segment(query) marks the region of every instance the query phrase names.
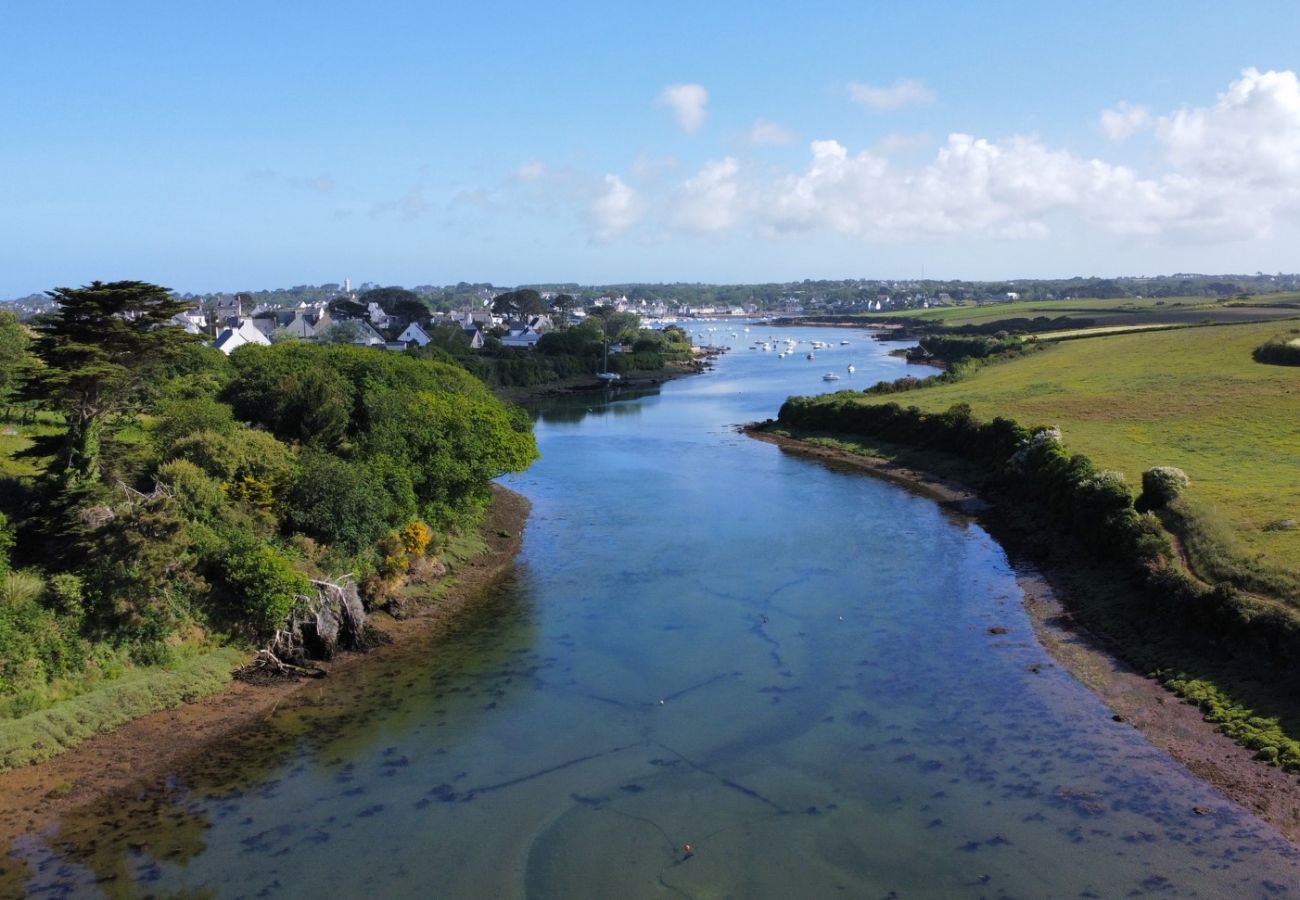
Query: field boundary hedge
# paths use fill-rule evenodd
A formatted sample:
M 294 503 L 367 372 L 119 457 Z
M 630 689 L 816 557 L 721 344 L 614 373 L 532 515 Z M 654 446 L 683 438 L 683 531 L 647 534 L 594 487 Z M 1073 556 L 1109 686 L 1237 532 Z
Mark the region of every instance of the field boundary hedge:
M 945 452 L 980 465 L 988 473 L 989 485 L 999 498 L 1032 509 L 1102 559 L 1120 562 L 1141 590 L 1152 610 L 1215 640 L 1230 642 L 1290 672 L 1300 663 L 1300 616 L 1281 603 L 1246 595 L 1229 583 L 1204 584 L 1177 565 L 1170 538 L 1155 514 L 1137 511 L 1150 505 L 1134 495 L 1119 473 L 1099 471 L 1085 455 L 1068 453 L 1056 428 L 1029 428 L 1011 419 L 999 417 L 985 424 L 974 419 L 967 404 L 959 404 L 942 413 L 929 413 L 893 402 L 878 404 L 862 403 L 859 395 L 843 392 L 818 398 L 790 397 L 780 409 L 778 426 L 881 439 L 904 446 Z

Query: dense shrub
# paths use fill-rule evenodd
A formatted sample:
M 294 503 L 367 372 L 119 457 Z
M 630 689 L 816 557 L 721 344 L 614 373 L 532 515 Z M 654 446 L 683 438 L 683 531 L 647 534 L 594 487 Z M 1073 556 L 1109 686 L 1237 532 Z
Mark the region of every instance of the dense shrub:
M 87 647 L 77 634 L 78 617 L 58 615 L 40 602 L 45 587 L 40 577 L 31 572 L 10 572 L 0 577 L 0 697 L 37 689 L 51 679 L 78 671 L 83 667 Z
M 300 458 L 301 465 L 286 498 L 286 519 L 290 528 L 339 547 L 347 553 L 356 553 L 372 545 L 389 528 L 391 499 L 384 488 L 365 467 L 319 451 L 305 451 Z
M 232 544 L 221 566 L 221 577 L 226 587 L 232 621 L 240 624 L 259 634 L 265 634 L 279 626 L 292 609 L 297 597 L 309 595 L 312 586 L 306 576 L 294 569 L 289 561 L 266 544 L 246 539 L 237 539 Z
M 1139 512 L 1131 491 L 1118 472 L 1097 472 L 1086 457 L 1067 453 L 1058 428 L 1040 428 L 1031 432 L 1010 420 L 997 419 L 989 423 L 974 422 L 965 404 L 937 414 L 900 406 L 896 403 L 866 404 L 847 391 L 815 398 L 790 397 L 781 408 L 777 424 L 800 429 L 837 432 L 941 451 L 980 463 L 990 473 L 991 483 L 1003 497 L 1045 516 L 1100 557 L 1123 563 L 1139 583 L 1152 606 L 1173 620 L 1220 638 L 1228 638 L 1284 666 L 1300 662 L 1300 618 L 1291 611 L 1257 601 L 1227 583 L 1205 586 L 1171 563 L 1175 555 L 1169 537 L 1153 514 Z M 1177 469 L 1159 468 L 1144 474 L 1144 496 L 1166 496 L 1186 483 L 1186 476 Z
M 1258 362 L 1279 365 L 1300 366 L 1300 338 L 1280 336 L 1272 339 L 1256 348 L 1252 353 L 1253 359 Z
M 1142 476 L 1143 491 L 1140 500 L 1141 509 L 1160 509 L 1165 507 L 1190 485 L 1190 480 L 1184 471 L 1175 467 L 1160 466 L 1147 469 Z

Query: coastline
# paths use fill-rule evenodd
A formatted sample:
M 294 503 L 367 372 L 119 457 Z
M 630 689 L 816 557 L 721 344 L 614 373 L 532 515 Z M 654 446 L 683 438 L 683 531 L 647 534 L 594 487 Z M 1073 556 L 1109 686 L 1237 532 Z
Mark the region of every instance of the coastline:
M 1264 762 L 1205 720 L 1197 706 L 1186 702 L 1154 680 L 1131 668 L 1110 650 L 1102 640 L 1074 619 L 1070 611 L 1070 599 L 1061 579 L 1052 569 L 1017 561 L 1012 565 L 1024 597 L 1023 603 L 1038 638 L 1053 660 L 1103 701 L 1119 720 L 1138 729 L 1149 742 L 1165 751 L 1197 777 L 1213 785 L 1229 799 L 1263 819 L 1292 843 L 1300 847 L 1300 784 L 1296 777 Z M 941 505 L 989 526 L 991 506 L 973 491 L 958 482 L 889 461 L 758 431 L 750 425 L 741 429 L 749 437 L 776 445 L 784 451 L 845 466 L 901 485 L 936 500 Z M 992 529 L 1000 544 L 1014 552 L 1014 542 L 1000 529 Z
M 323 681 L 311 679 L 254 685 L 235 679 L 222 689 L 199 700 L 137 718 L 103 734 L 97 735 L 50 759 L 0 774 L 0 884 L 4 883 L 8 852 L 15 839 L 43 831 L 68 813 L 190 758 L 254 721 L 271 716 L 280 704 L 305 691 L 346 683 L 330 676 Z M 525 497 L 493 484 L 493 498 L 480 529 L 488 552 L 462 564 L 454 573 L 450 590 L 443 598 L 406 619 L 375 616 L 372 620 L 392 641 L 367 653 L 347 653 L 320 665 L 331 676 L 339 675 L 416 640 L 444 633 L 482 595 L 483 589 L 509 570 L 522 545 L 522 532 L 532 506 Z
M 515 403 L 521 403 L 567 396 L 627 389 L 642 389 L 661 385 L 669 381 L 688 376 L 702 374 L 712 367 L 711 359 L 725 351 L 721 348 L 714 348 L 698 354 L 694 360 L 683 363 L 670 363 L 661 370 L 628 372 L 615 387 L 586 374 L 536 385 L 503 387 L 494 389 L 493 393 L 500 399 Z

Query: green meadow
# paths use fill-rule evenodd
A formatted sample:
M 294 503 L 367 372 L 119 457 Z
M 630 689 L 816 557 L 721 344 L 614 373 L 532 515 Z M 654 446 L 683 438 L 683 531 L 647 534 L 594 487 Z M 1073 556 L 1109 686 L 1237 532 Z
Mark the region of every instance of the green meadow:
M 888 397 L 902 404 L 939 412 L 957 403 L 969 403 L 976 418 L 1011 417 L 1026 425 L 1060 425 L 1067 447 L 1090 457 L 1099 468 L 1118 470 L 1138 488 L 1143 470 L 1159 464 L 1180 467 L 1193 481 L 1185 496 L 1193 527 L 1189 530 L 1197 569 L 1236 565 L 1283 573 L 1282 583 L 1300 583 L 1300 368 L 1256 363 L 1250 352 L 1267 339 L 1300 328 L 1298 321 L 1106 335 L 1049 344 L 1043 351 L 985 367 L 962 381 Z
M 1027 301 L 900 310 L 872 314 L 863 317 L 873 320 L 919 320 L 948 327 L 989 324 L 1008 319 L 1045 317 L 1052 318 L 1090 319 L 1098 327 L 1216 323 L 1248 322 L 1300 316 L 1300 298 L 1289 293 L 1245 299 L 1214 300 L 1201 297 L 1167 298 L 1079 299 L 1075 300 Z

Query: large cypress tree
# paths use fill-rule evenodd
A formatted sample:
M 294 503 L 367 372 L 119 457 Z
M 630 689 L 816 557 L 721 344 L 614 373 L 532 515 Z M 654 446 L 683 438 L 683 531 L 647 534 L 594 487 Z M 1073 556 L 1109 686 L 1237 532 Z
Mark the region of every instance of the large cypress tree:
M 67 425 L 46 475 L 70 491 L 99 479 L 99 455 L 104 423 L 114 416 L 138 412 L 147 400 L 150 386 L 158 383 L 167 365 L 173 362 L 184 346 L 197 338 L 170 321 L 189 305 L 173 296 L 167 288 L 139 281 L 95 282 L 80 288 L 60 288 L 47 292 L 59 306 L 54 318 L 38 328 L 32 349 L 44 365 L 34 371 L 25 386 L 25 396 L 64 416 Z

